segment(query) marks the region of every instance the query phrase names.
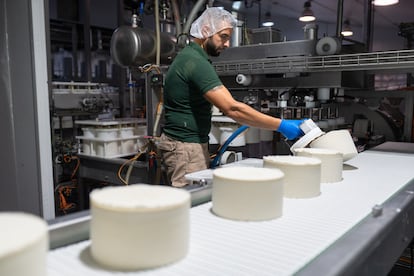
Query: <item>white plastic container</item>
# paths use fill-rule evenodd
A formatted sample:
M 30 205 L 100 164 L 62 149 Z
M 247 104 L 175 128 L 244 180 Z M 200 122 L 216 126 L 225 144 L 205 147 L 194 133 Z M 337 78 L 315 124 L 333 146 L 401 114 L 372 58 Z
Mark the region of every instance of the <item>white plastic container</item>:
M 246 132 L 246 143 L 249 144 L 260 143 L 260 129 L 258 128 L 253 127 L 249 127 Z
M 114 156 L 120 154 L 120 141 L 117 140 L 118 136 L 118 128 L 98 128 L 94 131 L 96 131 L 96 137 L 101 140 L 95 142 L 96 148 L 96 155 L 99 156 L 103 157 Z
M 120 151 L 119 152 L 119 147 L 118 145 L 119 141 L 106 141 L 108 142 L 102 141 L 97 141 L 95 142 L 96 146 L 96 155 L 102 157 L 110 157 L 114 156 L 119 155 Z
M 118 138 L 118 128 L 95 128 L 96 138 L 105 139 L 113 139 Z
M 212 123 L 211 128 L 209 135 L 209 144 L 219 144 L 220 142 L 220 137 L 221 133 L 220 129 L 216 124 Z
M 95 133 L 96 133 L 94 128 L 82 128 L 83 136 L 86 138 L 95 138 Z
M 220 137 L 220 144 L 223 145 L 237 129 L 237 127 L 236 126 L 232 127 L 228 126 L 229 127 L 220 127 L 221 134 Z M 238 134 L 229 144 L 230 147 L 234 147 L 245 146 L 246 144 L 245 136 L 245 132 Z
M 317 99 L 321 102 L 323 103 L 328 101 L 330 98 L 330 88 L 318 88 L 317 93 Z
M 133 127 L 125 127 L 120 129 L 120 137 L 123 138 L 129 138 L 129 139 L 123 140 L 121 140 L 121 154 L 125 154 L 132 153 L 136 152 L 136 144 L 135 139 L 130 139 L 132 138 L 134 137 L 134 132 L 135 128 Z
M 91 155 L 95 155 L 96 153 L 95 147 L 96 147 L 95 143 L 93 141 L 85 139 L 85 140 L 82 141 L 82 151 L 84 154 Z M 95 129 L 93 128 L 82 128 L 83 136 L 85 138 L 95 138 Z

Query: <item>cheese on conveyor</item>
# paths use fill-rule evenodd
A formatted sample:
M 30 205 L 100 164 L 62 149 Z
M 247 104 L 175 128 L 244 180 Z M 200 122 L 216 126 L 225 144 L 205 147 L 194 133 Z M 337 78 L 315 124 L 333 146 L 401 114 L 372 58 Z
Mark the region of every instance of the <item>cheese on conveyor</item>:
M 249 167 L 228 167 L 215 169 L 213 175 L 212 202 L 213 206 L 212 211 L 216 214 L 222 217 L 235 220 L 254 221 L 275 219 L 283 215 L 283 187 L 284 175 L 282 171 L 276 169 L 272 169 Z
M 48 248 L 48 230 L 46 222 L 42 219 L 34 215 L 20 212 L 0 212 L 0 275 L 9 276 L 25 276 L 29 275 L 34 276 L 46 276 L 46 260 Z
M 136 184 L 128 186 L 109 187 L 93 190 L 90 195 L 91 205 L 91 222 L 90 237 L 92 242 L 91 247 L 91 254 L 94 259 L 103 266 L 111 269 L 132 270 L 151 268 L 171 263 L 185 257 L 188 251 L 190 195 L 188 191 L 166 186 Z
M 266 168 L 271 168 L 280 169 L 284 174 L 284 196 L 291 198 L 308 198 L 315 197 L 320 195 L 321 173 L 321 160 L 316 158 L 308 157 L 284 155 L 277 155 L 271 156 L 263 156 L 263 166 Z
M 187 256 L 172 264 L 152 269 L 127 272 L 108 270 L 96 263 L 90 255 L 90 239 L 52 250 L 48 253 L 48 276 L 65 276 L 80 275 L 97 276 L 120 275 L 209 275 L 291 275 L 301 271 L 306 271 L 307 266 L 334 245 L 342 238 L 363 222 L 365 218 L 371 217 L 372 208 L 385 202 L 409 183 L 413 177 L 412 165 L 414 161 L 414 155 L 368 151 L 361 153 L 344 164 L 343 181 L 321 184 L 321 195 L 313 198 L 302 199 L 284 198 L 283 216 L 275 220 L 249 222 L 225 219 L 215 215 L 211 211 L 213 203 L 209 202 L 190 208 L 190 229 L 189 250 Z M 352 247 L 345 254 L 352 255 Z M 325 266 L 333 267 L 334 263 L 330 262 Z M 256 160 L 254 167 L 262 160 Z
M 330 149 L 314 148 L 299 148 L 294 150 L 295 155 L 299 156 L 312 157 L 316 158 L 321 160 L 321 183 L 328 183 L 337 182 L 342 180 L 343 155 L 340 151 Z

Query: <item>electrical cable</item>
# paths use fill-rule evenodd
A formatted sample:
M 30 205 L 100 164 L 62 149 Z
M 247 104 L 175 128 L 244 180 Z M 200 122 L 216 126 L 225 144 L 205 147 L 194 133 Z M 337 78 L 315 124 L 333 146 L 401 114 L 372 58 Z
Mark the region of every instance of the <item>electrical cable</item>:
M 75 177 L 78 170 L 80 166 L 80 160 L 78 156 L 71 156 L 71 159 L 74 160 L 74 159 L 77 160 L 77 163 L 73 171 L 71 176 L 71 180 L 73 180 Z
M 133 164 L 142 154 L 142 151 L 135 155 L 135 156 L 130 159 L 129 159 L 120 166 L 118 170 L 117 175 L 120 181 L 125 185 L 129 185 L 127 180 L 122 177 L 122 172 L 124 168 L 127 164 L 130 164 L 130 168 L 131 166 L 132 168 L 131 163 Z M 129 175 L 127 175 L 128 179 L 129 181 Z M 131 172 L 132 171 L 128 172 L 131 173 Z
M 161 69 L 160 71 L 159 65 L 150 64 L 146 64 L 142 66 L 137 67 L 139 68 L 141 72 L 146 73 L 150 72 L 152 70 L 156 70 L 158 74 L 161 74 Z
M 129 179 L 132 172 L 133 167 L 136 162 L 136 160 L 132 160 L 134 161 L 131 161 L 129 166 L 128 167 L 127 172 L 125 176 L 125 179 L 126 183 L 129 183 Z
M 56 186 L 54 191 L 56 192 L 59 198 L 59 210 L 60 210 L 65 214 L 66 214 L 68 210 L 73 209 L 77 206 L 76 205 L 75 203 L 68 203 L 66 199 L 65 195 L 70 195 L 73 189 L 76 189 L 76 186 L 72 185 L 66 185 L 60 184 Z

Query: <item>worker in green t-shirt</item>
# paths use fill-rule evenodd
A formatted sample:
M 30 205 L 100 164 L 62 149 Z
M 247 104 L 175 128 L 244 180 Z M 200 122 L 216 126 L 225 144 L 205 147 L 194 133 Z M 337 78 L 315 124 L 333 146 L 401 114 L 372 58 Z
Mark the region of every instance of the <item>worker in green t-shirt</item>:
M 208 8 L 191 25 L 190 34 L 195 38 L 175 58 L 168 71 L 165 78 L 164 97 L 165 123 L 158 147 L 161 152 L 167 175 L 174 187 L 182 187 L 187 185 L 186 174 L 208 168 L 210 160 L 208 148 L 209 133 L 211 126 L 211 110 L 213 105 L 220 109 L 224 114 L 240 124 L 270 130 L 275 130 L 281 133 L 290 140 L 304 134 L 299 127 L 301 120 L 287 120 L 273 117 L 262 113 L 241 102 L 234 99 L 229 91 L 222 83 L 209 60 L 209 56 L 218 56 L 220 52 L 229 47 L 229 43 L 236 20 L 228 11 L 218 8 Z

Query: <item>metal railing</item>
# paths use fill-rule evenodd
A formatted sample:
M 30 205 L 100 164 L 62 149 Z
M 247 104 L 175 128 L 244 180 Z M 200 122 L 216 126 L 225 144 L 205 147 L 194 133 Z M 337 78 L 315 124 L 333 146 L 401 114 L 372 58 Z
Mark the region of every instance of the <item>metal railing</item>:
M 391 51 L 367 53 L 350 54 L 323 56 L 305 56 L 283 57 L 245 60 L 239 60 L 220 62 L 214 62 L 213 65 L 219 75 L 232 75 L 241 73 L 248 74 L 262 74 L 277 73 L 300 72 L 340 71 L 363 70 L 405 69 L 410 68 L 414 69 L 414 50 L 399 50 L 397 51 Z

